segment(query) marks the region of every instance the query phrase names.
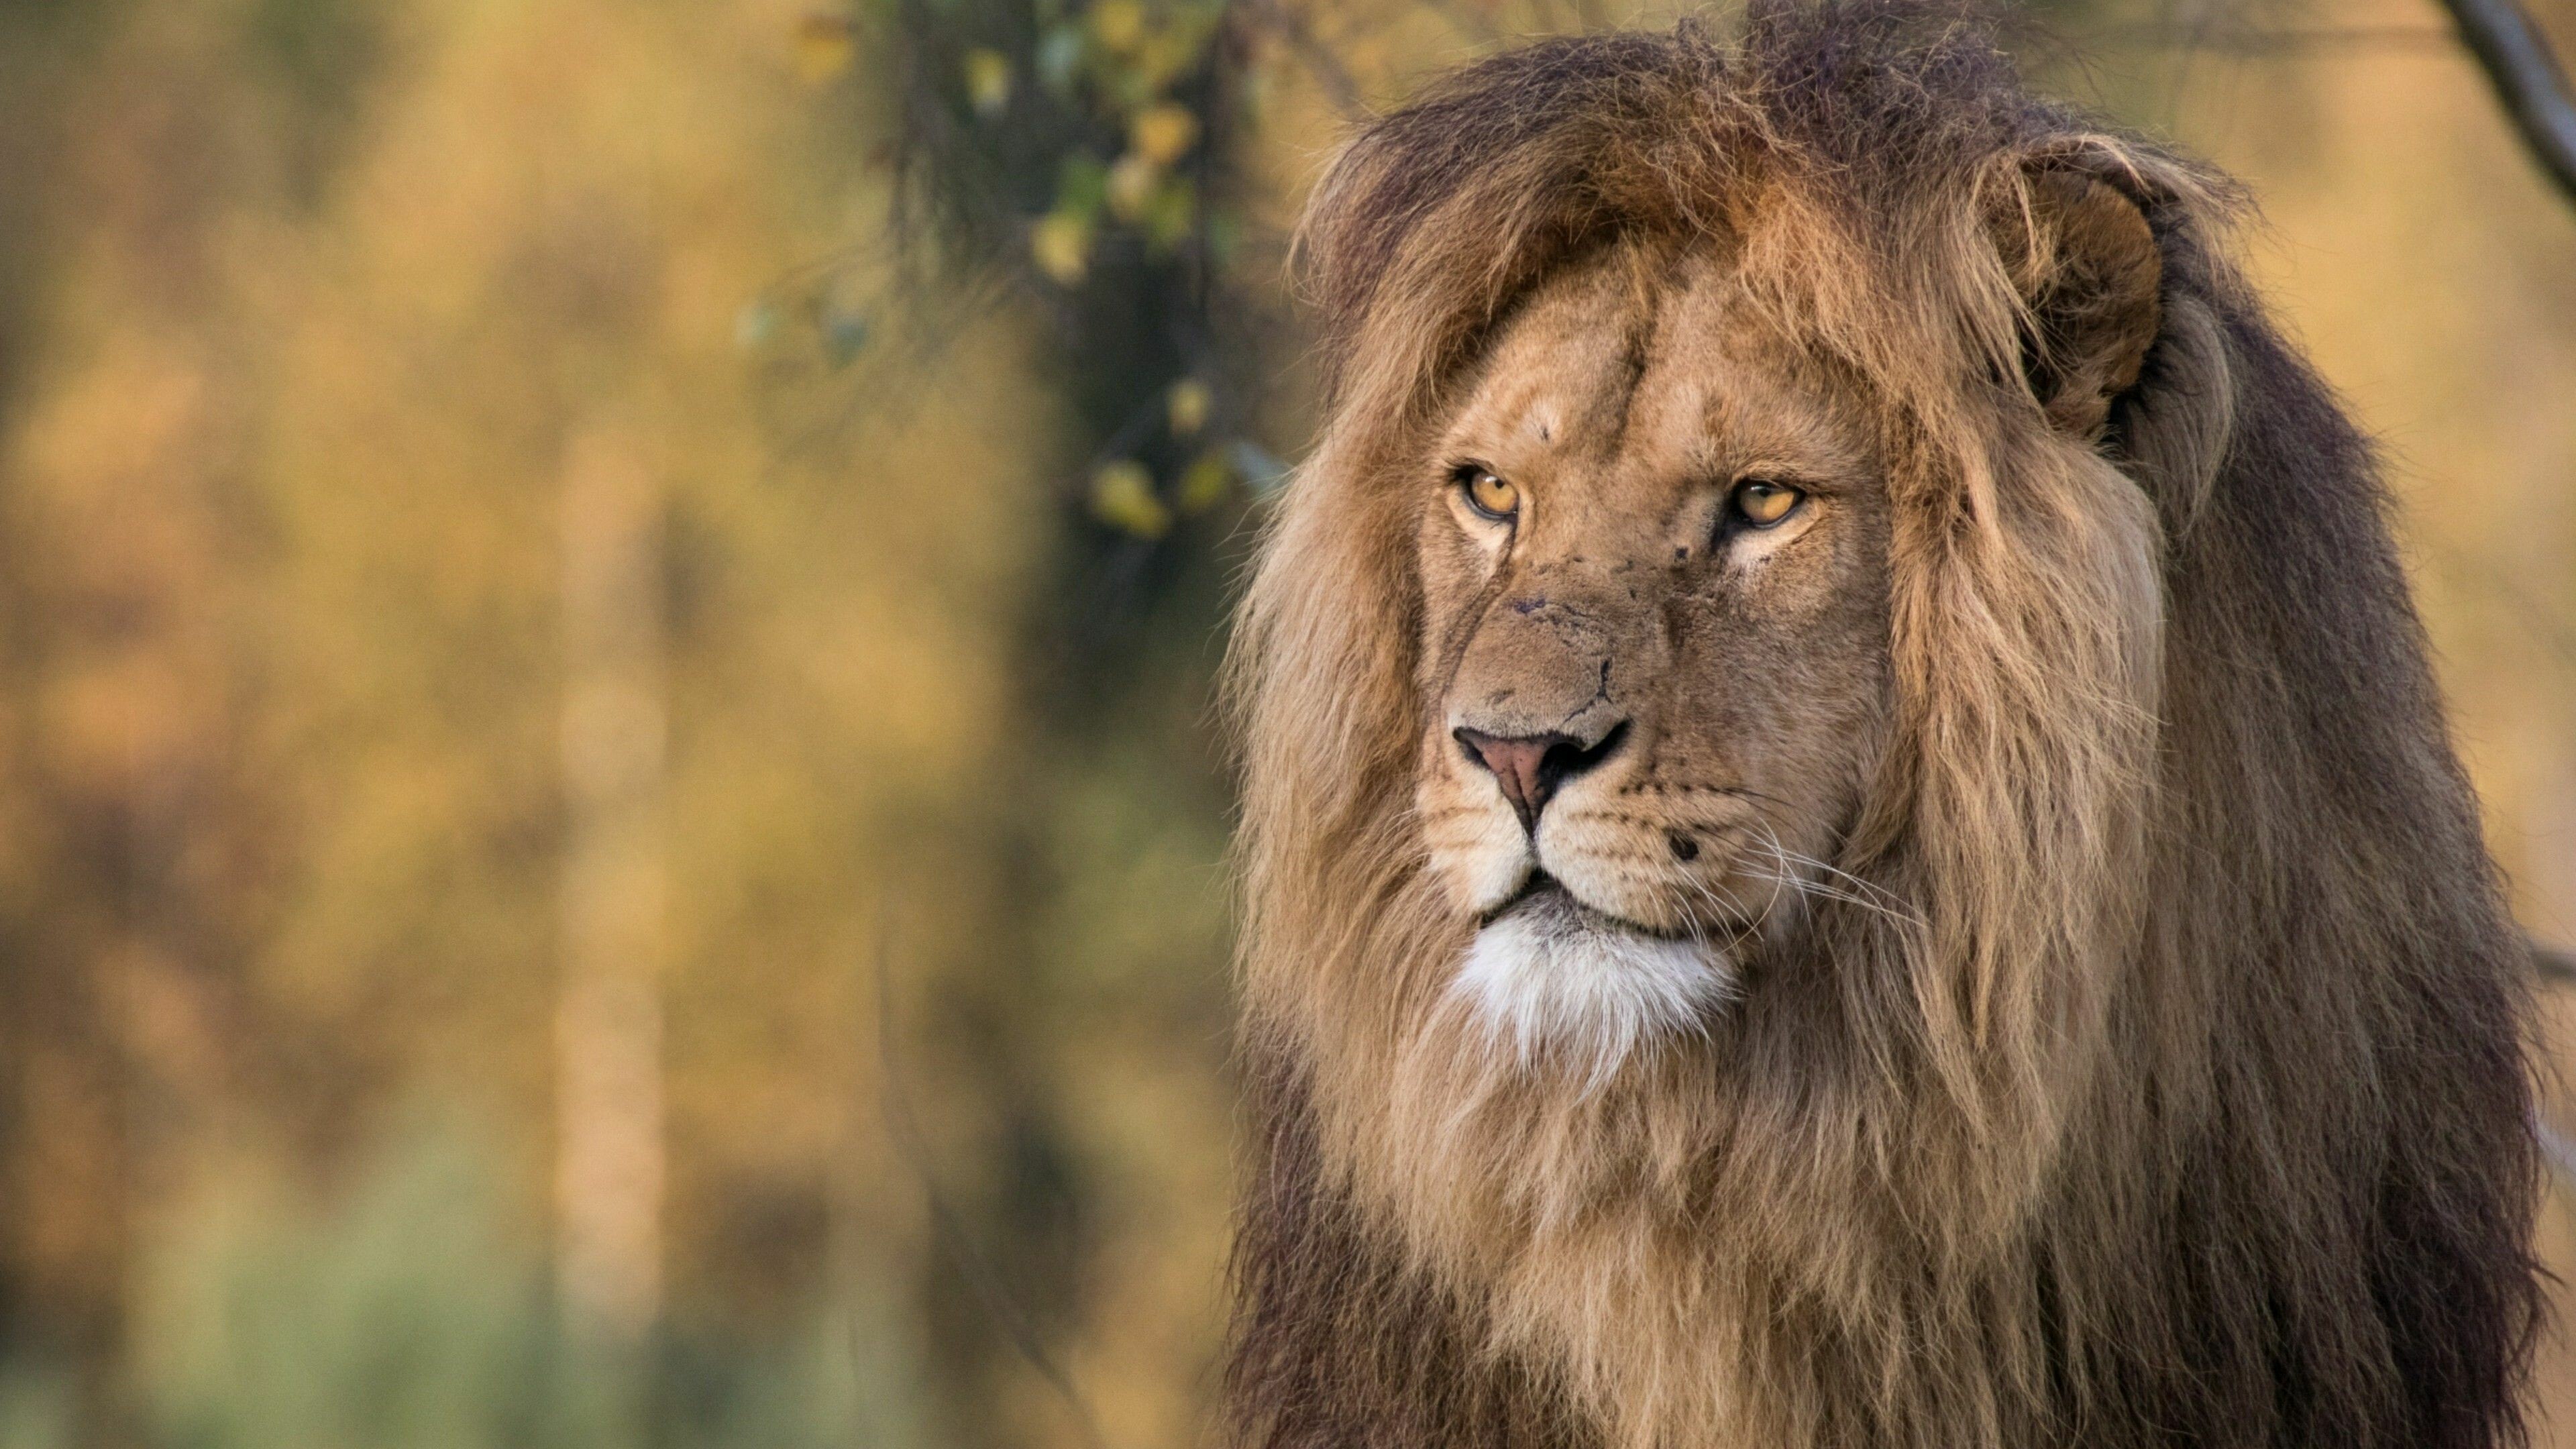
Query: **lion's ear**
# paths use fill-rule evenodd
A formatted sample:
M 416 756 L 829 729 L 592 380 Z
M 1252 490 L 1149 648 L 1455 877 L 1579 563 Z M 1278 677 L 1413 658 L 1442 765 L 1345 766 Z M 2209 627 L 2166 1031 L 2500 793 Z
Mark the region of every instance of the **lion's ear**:
M 2061 163 L 2027 167 L 2020 186 L 2006 189 L 2011 202 L 1989 221 L 1998 250 L 2027 313 L 2021 353 L 2024 375 L 2053 424 L 2087 439 L 2101 431 L 2114 400 L 2134 385 L 2160 326 L 2161 252 L 2145 216 L 2131 197 L 2104 181 Z

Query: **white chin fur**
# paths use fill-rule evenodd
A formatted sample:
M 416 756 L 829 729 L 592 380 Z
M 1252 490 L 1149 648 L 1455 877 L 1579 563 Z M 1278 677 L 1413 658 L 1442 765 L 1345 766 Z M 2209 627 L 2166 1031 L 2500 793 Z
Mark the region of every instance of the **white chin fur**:
M 1724 955 L 1710 946 L 1628 931 L 1553 893 L 1535 897 L 1482 928 L 1470 946 L 1451 991 L 1497 1038 L 1513 1046 L 1525 1066 L 1545 1057 L 1555 1058 L 1599 1084 L 1640 1047 L 1670 1034 L 1697 1030 L 1731 993 L 1732 980 Z

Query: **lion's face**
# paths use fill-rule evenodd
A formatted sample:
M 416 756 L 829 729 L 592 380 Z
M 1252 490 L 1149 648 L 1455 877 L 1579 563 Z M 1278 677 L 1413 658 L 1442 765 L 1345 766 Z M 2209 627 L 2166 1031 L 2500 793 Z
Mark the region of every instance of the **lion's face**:
M 1478 922 L 1457 991 L 1526 1053 L 1561 1048 L 1597 1063 L 1663 1031 L 1687 1028 L 1726 999 L 1746 942 L 1793 928 L 1808 894 L 1844 891 L 1827 868 L 1884 750 L 1890 693 L 1886 501 L 1868 417 L 1751 307 L 1722 262 L 1702 253 L 1676 259 L 1623 250 L 1557 278 L 1528 301 L 1463 385 L 1422 471 L 1419 529 L 1424 716 L 1417 808 L 1427 852 L 1454 905 Z

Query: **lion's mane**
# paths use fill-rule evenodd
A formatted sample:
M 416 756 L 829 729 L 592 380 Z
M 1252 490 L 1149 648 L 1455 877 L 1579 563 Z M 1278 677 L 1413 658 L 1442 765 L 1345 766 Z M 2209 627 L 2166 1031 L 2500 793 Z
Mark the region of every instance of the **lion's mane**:
M 1914 4 L 1757 4 L 1731 43 L 1693 29 L 1542 43 L 1465 70 L 1360 134 L 1318 189 L 1304 234 L 1330 400 L 1328 427 L 1266 536 L 1232 662 L 1245 751 L 1243 1034 L 1253 1116 L 1227 1399 L 1234 1440 L 1260 1446 L 2430 1446 L 2510 1443 L 2537 1307 L 2521 953 L 2443 725 L 2370 449 L 2226 261 L 2231 189 L 2194 164 L 2030 98 L 1986 31 Z M 1871 887 L 1819 909 L 1728 1018 L 1595 1084 L 1551 1082 L 1477 1047 L 1437 1007 L 1466 930 L 1430 882 L 1410 812 L 1420 716 L 1411 499 L 1405 489 L 1460 366 L 1539 279 L 1626 232 L 1720 245 L 1754 291 L 1868 398 L 1890 469 L 1893 750 L 1836 865 Z M 2143 209 L 2163 255 L 2159 331 L 2097 451 L 2052 434 L 2022 379 L 2046 361 L 2055 256 L 2013 227 L 2052 167 L 2111 183 Z

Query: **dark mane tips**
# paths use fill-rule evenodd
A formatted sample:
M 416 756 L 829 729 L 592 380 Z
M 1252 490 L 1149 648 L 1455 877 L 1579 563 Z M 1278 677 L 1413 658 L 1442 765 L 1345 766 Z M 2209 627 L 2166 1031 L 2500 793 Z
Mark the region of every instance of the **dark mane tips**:
M 1621 233 L 1646 233 L 1725 244 L 1756 228 L 1829 240 L 1837 251 L 1810 259 L 1815 276 L 1782 278 L 1788 291 L 1858 268 L 1887 291 L 1937 272 L 1944 217 L 1994 191 L 1997 168 L 2040 157 L 2109 180 L 2149 212 L 2160 233 L 2178 238 L 2225 208 L 2223 189 L 2201 170 L 2029 95 L 2001 41 L 2004 24 L 1984 5 L 1903 0 L 1756 0 L 1731 40 L 1692 20 L 1664 32 L 1544 40 L 1461 69 L 1358 132 L 1315 189 L 1299 232 L 1298 275 L 1320 325 L 1326 388 L 1336 398 L 1362 378 L 1399 390 L 1429 383 L 1521 292 L 1572 254 Z

